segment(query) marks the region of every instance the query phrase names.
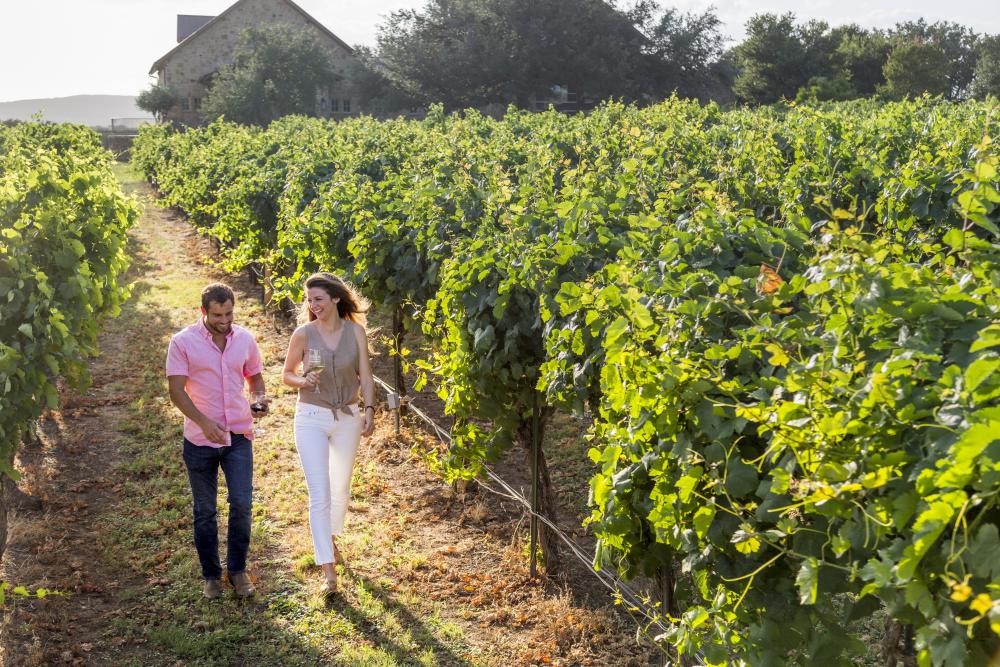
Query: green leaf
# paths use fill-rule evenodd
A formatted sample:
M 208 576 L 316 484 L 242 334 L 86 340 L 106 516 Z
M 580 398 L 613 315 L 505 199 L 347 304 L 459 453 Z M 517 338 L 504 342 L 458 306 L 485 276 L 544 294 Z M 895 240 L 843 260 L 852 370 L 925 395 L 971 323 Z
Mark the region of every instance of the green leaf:
M 983 382 L 1000 368 L 1000 358 L 994 357 L 983 359 L 977 359 L 970 364 L 965 370 L 965 387 L 970 391 L 975 391 Z
M 755 553 L 761 548 L 761 541 L 752 530 L 742 529 L 733 534 L 732 541 L 738 552 L 748 555 Z
M 1000 325 L 993 324 L 980 331 L 975 342 L 970 346 L 970 352 L 975 352 L 995 346 L 1000 345 Z
M 632 302 L 629 310 L 632 322 L 637 329 L 644 330 L 651 328 L 653 325 L 653 320 L 648 308 L 639 302 Z
M 994 524 L 985 524 L 980 528 L 967 553 L 964 560 L 970 567 L 976 576 L 988 579 L 995 579 L 1000 576 L 1000 535 L 998 535 L 998 526 Z
M 791 479 L 791 475 L 785 469 L 776 467 L 769 472 L 772 479 L 771 491 L 777 494 L 785 494 L 788 490 Z
M 970 190 L 960 193 L 957 199 L 959 205 L 963 213 L 967 215 L 976 213 L 983 214 L 988 211 L 982 201 L 977 197 L 974 191 Z
M 781 367 L 786 366 L 790 360 L 789 356 L 784 351 L 781 347 L 774 343 L 771 343 L 765 346 L 765 350 L 772 353 L 767 362 L 774 366 Z
M 716 514 L 716 510 L 714 506 L 703 506 L 697 510 L 692 520 L 697 536 L 704 540 Z
M 993 180 L 997 175 L 997 170 L 993 165 L 984 161 L 982 161 L 977 163 L 974 170 L 974 174 L 977 181 L 985 182 Z
M 914 537 L 912 543 L 904 549 L 903 557 L 899 560 L 897 568 L 897 577 L 902 582 L 909 581 L 923 557 L 945 529 L 966 497 L 964 493 L 956 491 L 943 496 L 930 503 L 929 507 L 918 515 L 913 528 Z
M 699 466 L 695 466 L 677 481 L 676 486 L 678 496 L 682 502 L 686 502 L 690 499 L 691 494 L 698 484 L 699 480 L 705 471 Z
M 740 497 L 749 495 L 756 489 L 759 482 L 756 469 L 752 466 L 745 463 L 737 455 L 729 459 L 727 466 L 725 489 L 734 497 Z
M 572 314 L 578 307 L 582 290 L 576 283 L 567 282 L 562 284 L 559 291 L 556 295 L 556 302 L 560 304 L 562 314 L 567 315 Z
M 951 229 L 943 235 L 942 240 L 944 242 L 955 250 L 959 250 L 965 246 L 966 232 L 960 228 L 956 227 Z
M 605 348 L 612 349 L 617 345 L 619 340 L 628 331 L 628 321 L 623 317 L 617 317 L 608 327 L 605 334 Z
M 477 330 L 475 334 L 473 348 L 480 353 L 484 353 L 492 349 L 496 341 L 495 332 L 493 325 L 488 325 L 487 327 Z
M 815 604 L 817 598 L 819 563 L 815 557 L 808 557 L 803 562 L 798 571 L 796 578 L 796 585 L 798 589 L 800 598 L 800 603 L 804 605 L 810 605 Z
M 995 235 L 1000 235 L 1000 227 L 999 227 L 983 215 L 978 214 L 974 214 L 969 217 L 975 224 L 991 232 Z

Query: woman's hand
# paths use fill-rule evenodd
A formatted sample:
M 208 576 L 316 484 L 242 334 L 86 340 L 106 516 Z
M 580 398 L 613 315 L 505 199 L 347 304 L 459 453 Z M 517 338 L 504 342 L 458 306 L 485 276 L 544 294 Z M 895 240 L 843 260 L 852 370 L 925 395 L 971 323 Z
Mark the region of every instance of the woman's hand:
M 320 375 L 315 372 L 309 372 L 303 376 L 303 384 L 300 386 L 305 389 L 314 389 L 318 386 L 320 379 Z
M 364 416 L 362 432 L 362 436 L 366 437 L 371 436 L 374 430 L 374 409 L 365 408 L 363 411 L 364 412 Z

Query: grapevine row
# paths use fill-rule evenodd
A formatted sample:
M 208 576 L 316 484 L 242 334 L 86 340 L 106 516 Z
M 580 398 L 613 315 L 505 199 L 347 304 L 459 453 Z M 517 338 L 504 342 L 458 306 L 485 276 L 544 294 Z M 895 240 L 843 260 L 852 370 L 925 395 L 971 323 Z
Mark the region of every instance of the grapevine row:
M 26 123 L 0 129 L 0 470 L 7 476 L 17 477 L 12 465 L 16 447 L 43 409 L 58 407 L 57 378 L 64 378 L 73 388 L 83 388 L 89 377 L 85 358 L 96 353 L 100 319 L 116 314 L 129 292 L 122 279 L 129 263 L 126 250 L 127 232 L 138 216 L 137 204 L 123 195 L 111 168 L 111 155 L 101 147 L 98 134 L 81 126 Z
M 162 127 L 144 130 L 132 154 L 165 197 L 221 242 L 232 268 L 259 263 L 284 295 L 295 298 L 303 277 L 320 266 L 351 276 L 374 300 L 403 310 L 435 346 L 422 368 L 455 419 L 453 446 L 438 459 L 448 477 L 469 476 L 516 444 L 530 446 L 534 417 L 543 427 L 555 410 L 573 410 L 591 419 L 591 525 L 598 539 L 596 563 L 627 575 L 670 575 L 665 612 L 673 629 L 661 637 L 683 655 L 703 654 L 710 664 L 831 664 L 865 649 L 845 628 L 884 607 L 892 621 L 912 626 L 922 664 L 985 664 L 1000 639 L 1000 540 L 1000 322 L 998 108 L 996 101 L 955 105 L 924 99 L 882 106 L 866 101 L 826 106 L 727 111 L 676 100 L 644 109 L 609 104 L 584 117 L 511 111 L 501 120 L 434 110 L 422 121 L 355 119 L 338 123 L 290 117 L 258 130 L 221 122 L 179 134 Z

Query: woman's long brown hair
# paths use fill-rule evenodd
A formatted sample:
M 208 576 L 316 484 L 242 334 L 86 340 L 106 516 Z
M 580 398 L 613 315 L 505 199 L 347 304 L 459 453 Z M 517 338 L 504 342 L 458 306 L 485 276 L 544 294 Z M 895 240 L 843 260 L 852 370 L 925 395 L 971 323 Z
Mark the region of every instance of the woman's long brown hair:
M 317 272 L 308 277 L 305 282 L 305 292 L 312 288 L 320 288 L 327 292 L 331 298 L 340 298 L 337 307 L 339 316 L 343 319 L 348 319 L 367 329 L 367 319 L 366 315 L 371 303 L 366 299 L 351 285 L 332 273 L 326 272 Z M 307 293 L 304 298 L 299 317 L 300 323 L 306 323 L 317 318 L 308 306 Z

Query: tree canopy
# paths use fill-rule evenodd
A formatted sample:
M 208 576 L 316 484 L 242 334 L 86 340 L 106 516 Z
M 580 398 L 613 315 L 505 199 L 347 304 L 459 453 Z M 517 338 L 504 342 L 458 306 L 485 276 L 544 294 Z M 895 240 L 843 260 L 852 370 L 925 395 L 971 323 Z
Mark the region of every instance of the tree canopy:
M 949 61 L 943 49 L 935 43 L 914 41 L 899 46 L 892 51 L 884 69 L 886 81 L 886 91 L 889 97 L 900 99 L 907 97 L 915 97 L 925 93 L 933 95 L 945 95 L 949 89 Z
M 807 50 L 800 27 L 796 25 L 793 13 L 787 13 L 780 16 L 773 14 L 760 14 L 749 19 L 746 25 L 747 37 L 734 51 L 737 66 L 740 72 L 734 83 L 734 92 L 739 100 L 752 103 L 769 104 L 794 95 L 798 88 L 806 84 L 810 77 L 810 72 L 807 66 Z M 813 40 L 816 32 L 815 28 L 811 31 Z
M 895 42 L 902 44 L 915 42 L 932 44 L 938 47 L 944 55 L 947 85 L 942 94 L 948 99 L 955 100 L 967 97 L 976 66 L 978 35 L 969 28 L 953 22 L 941 21 L 929 24 L 924 19 L 899 23 L 890 33 Z
M 155 84 L 148 89 L 142 91 L 136 98 L 136 107 L 153 114 L 155 118 L 159 120 L 177 104 L 178 100 L 176 94 L 168 87 Z
M 232 64 L 221 67 L 212 80 L 209 93 L 204 100 L 201 111 L 203 118 L 212 119 L 222 116 L 239 123 L 264 125 L 285 115 L 297 114 L 318 116 L 318 96 L 322 94 L 329 96 L 340 82 L 328 53 L 312 33 L 285 25 L 251 27 L 241 34 Z
M 377 50 L 365 56 L 374 73 L 363 78 L 369 83 L 382 81 L 383 91 L 368 89 L 371 96 L 395 97 L 391 90 L 424 104 L 439 102 L 450 108 L 493 103 L 527 105 L 534 99 L 548 97 L 554 86 L 564 86 L 580 97 L 638 100 L 663 98 L 675 91 L 687 96 L 704 94 L 714 76 L 712 67 L 721 50 L 720 21 L 710 9 L 702 14 L 683 14 L 675 10 L 662 10 L 650 0 L 641 0 L 626 12 L 601 0 L 564 0 L 560 2 L 537 2 L 533 0 L 429 0 L 421 9 L 394 11 L 379 29 Z
M 979 55 L 975 69 L 972 87 L 972 94 L 979 99 L 984 99 L 988 96 L 1000 97 L 1000 35 L 992 35 L 984 38 L 981 42 L 979 48 Z

